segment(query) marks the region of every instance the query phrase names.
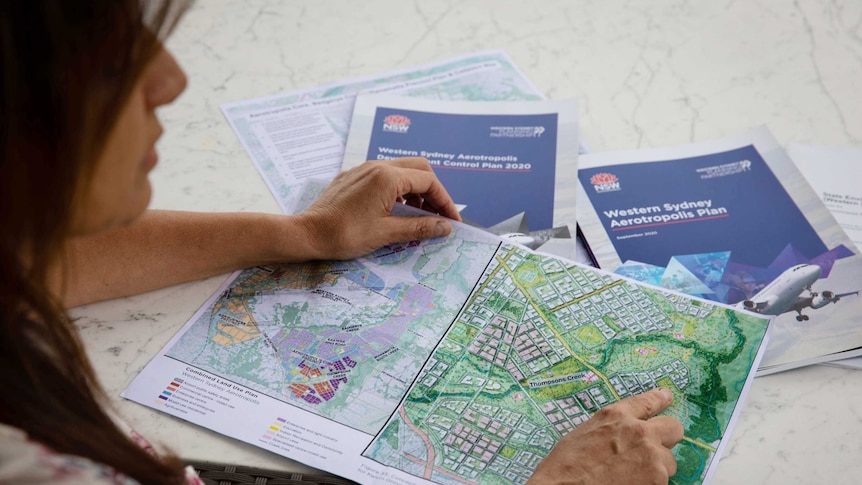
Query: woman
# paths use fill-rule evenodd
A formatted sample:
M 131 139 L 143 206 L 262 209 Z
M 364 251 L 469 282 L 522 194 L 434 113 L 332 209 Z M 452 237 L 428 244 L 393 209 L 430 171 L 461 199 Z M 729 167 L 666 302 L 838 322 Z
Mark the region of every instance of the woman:
M 148 444 L 116 419 L 86 357 L 64 308 L 145 291 L 258 264 L 326 258 L 352 258 L 391 242 L 447 235 L 452 229 L 446 218 L 459 219 L 454 204 L 424 159 L 369 164 L 337 177 L 319 203 L 297 217 L 256 214 L 202 214 L 144 211 L 151 195 L 147 174 L 159 160 L 153 146 L 162 132 L 154 109 L 173 101 L 185 87 L 186 77 L 160 43 L 182 12 L 182 5 L 131 0 L 10 0 L 0 4 L 0 132 L 2 136 L 0 199 L 4 236 L 0 254 L 0 359 L 4 396 L 0 406 L 0 483 L 188 483 L 194 481 L 174 455 L 155 456 Z M 612 406 L 566 437 L 537 469 L 537 483 L 578 478 L 586 483 L 606 483 L 638 477 L 661 483 L 676 470 L 670 448 L 683 436 L 678 422 L 654 416 L 670 403 L 669 392 L 654 391 Z M 438 215 L 406 219 L 388 215 L 395 202 L 405 199 L 436 208 Z

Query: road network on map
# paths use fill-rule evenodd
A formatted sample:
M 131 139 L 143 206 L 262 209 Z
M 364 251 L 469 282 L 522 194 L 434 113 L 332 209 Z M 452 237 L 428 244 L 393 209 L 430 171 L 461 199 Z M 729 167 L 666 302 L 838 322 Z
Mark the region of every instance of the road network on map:
M 363 455 L 381 463 L 439 483 L 522 483 L 561 437 L 605 405 L 658 386 L 672 389 L 677 397 L 666 413 L 683 421 L 686 439 L 674 449 L 680 468 L 671 483 L 701 483 L 726 428 L 766 331 L 766 319 L 656 289 L 642 286 L 621 278 L 503 245 L 459 317 L 422 370 L 413 388 Z
M 399 403 L 411 381 L 460 310 L 494 253 L 500 241 L 476 230 L 456 237 L 391 245 L 357 260 L 263 266 L 243 271 L 218 298 L 212 301 L 166 355 L 358 430 L 374 435 Z

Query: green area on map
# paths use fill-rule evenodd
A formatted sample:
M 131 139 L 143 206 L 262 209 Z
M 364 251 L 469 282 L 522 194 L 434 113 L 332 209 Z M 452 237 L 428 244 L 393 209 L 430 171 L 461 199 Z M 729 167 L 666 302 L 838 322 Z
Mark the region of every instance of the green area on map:
M 672 389 L 677 398 L 665 414 L 678 418 L 685 427 L 685 438 L 674 450 L 679 466 L 671 484 L 700 484 L 723 437 L 766 332 L 769 320 L 647 286 L 509 246 L 502 246 L 462 313 L 430 358 L 401 406 L 363 454 L 379 462 L 439 483 L 523 483 L 560 438 L 601 408 L 625 397 L 660 386 Z

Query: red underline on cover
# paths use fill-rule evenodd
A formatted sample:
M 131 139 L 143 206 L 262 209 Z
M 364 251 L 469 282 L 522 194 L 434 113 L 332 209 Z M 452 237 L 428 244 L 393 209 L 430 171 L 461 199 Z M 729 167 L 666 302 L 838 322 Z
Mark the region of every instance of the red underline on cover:
M 722 215 L 719 215 L 700 218 L 690 219 L 678 221 L 673 221 L 658 223 L 646 224 L 635 226 L 631 226 L 623 228 L 617 228 L 611 230 L 616 231 L 628 230 L 646 227 L 660 226 L 665 225 L 685 223 L 692 222 L 697 222 L 707 220 L 720 218 L 729 217 L 730 214 L 726 214 Z
M 507 172 L 530 173 L 532 170 L 509 170 L 501 169 L 475 168 L 459 167 L 455 167 L 438 165 L 436 166 L 431 166 L 434 168 L 452 169 L 459 170 L 485 171 L 503 172 Z

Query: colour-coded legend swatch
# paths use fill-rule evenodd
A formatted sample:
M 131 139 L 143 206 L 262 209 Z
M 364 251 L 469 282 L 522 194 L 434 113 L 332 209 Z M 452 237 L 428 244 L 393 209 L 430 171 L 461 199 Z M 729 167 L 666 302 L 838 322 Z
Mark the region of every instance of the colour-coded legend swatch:
M 285 418 L 278 417 L 275 422 L 268 427 L 266 431 L 262 437 L 263 440 L 269 441 L 279 432 L 286 421 Z
M 183 379 L 173 379 L 166 387 L 161 393 L 155 401 L 158 405 L 163 405 L 168 402 L 183 382 Z

